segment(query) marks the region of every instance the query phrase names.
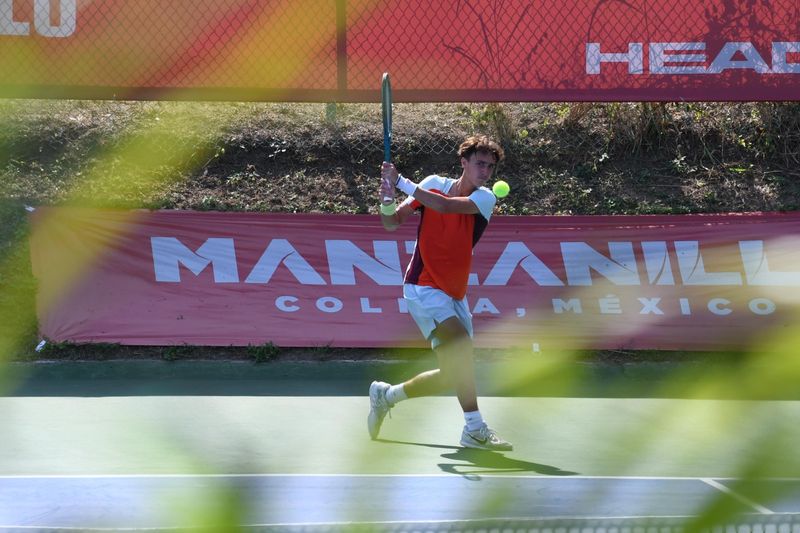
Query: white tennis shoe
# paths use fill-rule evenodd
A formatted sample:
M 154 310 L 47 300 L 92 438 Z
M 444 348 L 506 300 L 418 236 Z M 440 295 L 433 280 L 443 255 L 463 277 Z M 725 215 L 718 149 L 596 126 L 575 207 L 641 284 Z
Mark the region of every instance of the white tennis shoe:
M 484 424 L 478 429 L 471 432 L 464 426 L 460 442 L 462 446 L 469 448 L 496 451 L 508 451 L 513 450 L 512 444 L 499 437 L 496 432 Z
M 389 412 L 392 406 L 386 398 L 386 394 L 390 387 L 390 384 L 383 382 L 373 381 L 369 388 L 370 409 L 367 421 L 368 429 L 371 439 L 376 439 L 379 433 L 382 424 L 385 417 Z

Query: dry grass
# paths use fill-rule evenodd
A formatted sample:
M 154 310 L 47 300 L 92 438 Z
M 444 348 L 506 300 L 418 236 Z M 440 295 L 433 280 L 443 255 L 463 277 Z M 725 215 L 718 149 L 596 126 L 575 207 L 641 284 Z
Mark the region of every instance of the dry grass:
M 0 103 L 0 149 L 1 196 L 34 204 L 78 203 L 109 206 L 264 211 L 311 211 L 363 213 L 374 212 L 376 171 L 381 158 L 380 119 L 378 105 L 270 104 L 229 103 L 7 101 Z M 459 170 L 452 151 L 465 134 L 484 131 L 501 139 L 508 148 L 509 158 L 501 172 L 514 191 L 502 208 L 509 214 L 697 212 L 753 211 L 797 208 L 795 185 L 800 142 L 800 108 L 794 104 L 429 104 L 395 106 L 395 149 L 397 164 L 409 175 L 421 176 L 434 172 L 453 174 Z M 126 157 L 125 146 L 139 142 L 138 157 Z

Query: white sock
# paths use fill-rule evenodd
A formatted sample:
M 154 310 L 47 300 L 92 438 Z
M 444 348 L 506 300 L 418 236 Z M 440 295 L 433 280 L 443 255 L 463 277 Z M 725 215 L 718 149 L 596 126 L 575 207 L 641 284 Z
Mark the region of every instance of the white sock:
M 478 429 L 485 424 L 485 423 L 479 410 L 475 410 L 477 411 L 464 412 L 464 417 L 466 422 L 467 430 L 470 431 L 474 431 Z
M 403 383 L 391 386 L 386 393 L 386 398 L 388 402 L 392 405 L 404 400 L 408 399 L 408 397 L 405 393 Z

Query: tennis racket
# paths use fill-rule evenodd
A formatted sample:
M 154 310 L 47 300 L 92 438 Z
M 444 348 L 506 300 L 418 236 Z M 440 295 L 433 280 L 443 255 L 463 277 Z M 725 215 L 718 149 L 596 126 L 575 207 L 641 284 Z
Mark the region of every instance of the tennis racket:
M 384 162 L 391 162 L 392 114 L 392 93 L 390 79 L 388 72 L 385 72 L 382 77 L 381 95 L 382 107 L 383 134 L 384 154 Z M 388 197 L 384 197 L 384 203 L 391 203 L 392 198 Z
M 392 112 L 392 93 L 390 79 L 388 72 L 383 74 L 382 79 L 382 86 L 381 90 L 382 104 L 383 133 L 384 153 L 384 162 L 391 162 Z

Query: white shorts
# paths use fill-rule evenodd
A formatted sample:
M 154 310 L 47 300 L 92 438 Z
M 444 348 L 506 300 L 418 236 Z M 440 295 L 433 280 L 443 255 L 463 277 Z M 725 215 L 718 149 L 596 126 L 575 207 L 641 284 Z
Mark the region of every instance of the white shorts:
M 441 342 L 434 336 L 434 331 L 441 322 L 456 316 L 472 339 L 473 335 L 472 316 L 470 312 L 466 297 L 460 300 L 456 300 L 441 290 L 432 287 L 409 284 L 403 284 L 403 294 L 408 310 L 426 339 L 430 341 L 432 348 L 436 348 Z

